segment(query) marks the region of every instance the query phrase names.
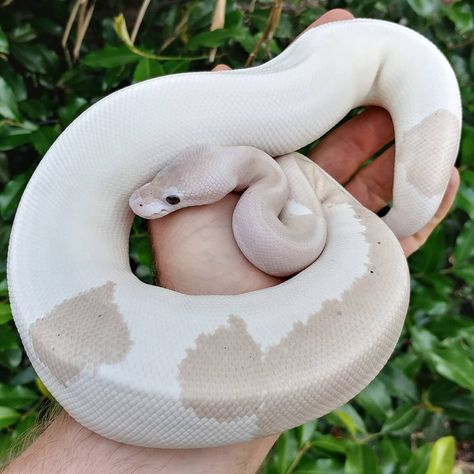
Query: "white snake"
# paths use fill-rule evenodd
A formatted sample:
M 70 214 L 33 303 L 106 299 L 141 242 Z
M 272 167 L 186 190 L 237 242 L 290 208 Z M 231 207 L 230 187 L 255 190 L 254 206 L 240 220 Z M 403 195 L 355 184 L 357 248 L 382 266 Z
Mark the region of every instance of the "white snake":
M 17 212 L 10 243 L 8 267 L 9 286 L 15 321 L 33 366 L 53 395 L 76 420 L 105 437 L 138 446 L 200 447 L 244 441 L 282 431 L 332 411 L 363 389 L 384 365 L 394 347 L 402 327 L 408 303 L 409 280 L 406 262 L 397 238 L 417 232 L 433 216 L 444 194 L 458 149 L 461 115 L 459 92 L 454 73 L 443 55 L 426 39 L 405 27 L 377 20 L 354 20 L 326 24 L 307 31 L 274 60 L 255 68 L 217 73 L 202 72 L 162 77 L 131 86 L 108 96 L 77 118 L 51 147 L 30 181 Z M 304 267 L 319 254 L 315 262 L 284 283 L 268 289 L 232 296 L 190 296 L 141 283 L 130 271 L 128 241 L 133 214 L 128 203 L 147 217 L 168 212 L 172 207 L 207 202 L 250 184 L 234 214 L 234 236 L 249 259 L 272 274 L 289 274 Z M 383 106 L 391 113 L 395 129 L 396 155 L 393 207 L 382 220 L 366 209 L 306 157 L 292 153 L 323 135 L 353 108 L 368 104 Z M 267 157 L 284 156 L 275 164 Z M 208 186 L 210 197 L 200 194 Z

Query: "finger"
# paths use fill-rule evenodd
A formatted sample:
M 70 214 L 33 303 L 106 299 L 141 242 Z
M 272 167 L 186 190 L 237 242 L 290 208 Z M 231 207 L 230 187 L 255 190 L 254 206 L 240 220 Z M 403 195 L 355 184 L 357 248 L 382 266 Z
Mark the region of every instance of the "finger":
M 333 9 L 327 12 L 320 17 L 307 27 L 303 32 L 303 33 L 311 28 L 315 27 L 331 22 L 345 20 L 350 20 L 356 18 L 348 10 L 342 9 L 336 8 L 338 9 Z
M 349 120 L 331 132 L 308 156 L 339 182 L 343 184 L 347 182 L 365 160 L 366 160 L 394 138 L 393 125 L 389 113 L 384 109 L 377 107 L 369 107 L 364 112 Z
M 362 169 L 347 183 L 346 188 L 357 200 L 367 208 L 374 212 L 378 212 L 388 204 L 392 199 L 393 187 L 395 147 L 391 146 L 371 163 Z
M 457 168 L 454 168 L 446 191 L 440 206 L 434 216 L 425 227 L 423 227 L 420 231 L 409 237 L 400 240 L 400 243 L 407 257 L 419 249 L 424 244 L 435 228 L 446 216 L 453 203 L 459 187 L 460 181 L 460 177 Z
M 217 64 L 212 70 L 212 72 L 217 72 L 222 71 L 231 70 L 231 69 L 228 65 L 224 64 Z

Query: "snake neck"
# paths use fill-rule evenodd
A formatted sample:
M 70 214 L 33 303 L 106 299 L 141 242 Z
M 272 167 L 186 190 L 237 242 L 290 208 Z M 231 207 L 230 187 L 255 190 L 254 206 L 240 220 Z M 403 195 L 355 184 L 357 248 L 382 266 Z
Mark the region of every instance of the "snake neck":
M 292 200 L 293 196 L 303 197 L 304 202 L 314 202 L 317 198 L 294 157 L 283 157 L 277 161 L 262 151 L 258 150 L 240 160 L 236 169 L 237 181 L 236 191 L 244 191 L 234 211 L 233 220 L 234 236 L 241 250 L 249 261 L 266 273 L 277 276 L 286 276 L 291 275 L 305 268 L 317 258 L 325 244 L 326 227 L 319 203 L 308 208 L 299 202 Z M 296 180 L 298 189 L 293 189 L 286 174 L 288 170 L 292 176 L 292 181 Z M 285 172 L 279 163 L 282 159 L 286 161 Z M 306 183 L 306 191 L 302 191 Z

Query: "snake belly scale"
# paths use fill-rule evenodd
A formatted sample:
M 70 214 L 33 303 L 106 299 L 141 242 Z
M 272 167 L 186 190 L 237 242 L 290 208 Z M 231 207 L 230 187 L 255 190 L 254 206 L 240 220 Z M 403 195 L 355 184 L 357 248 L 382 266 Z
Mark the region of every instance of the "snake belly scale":
M 276 433 L 321 416 L 352 398 L 372 380 L 387 361 L 399 337 L 408 305 L 409 279 L 406 261 L 397 239 L 415 233 L 433 216 L 444 194 L 459 145 L 461 114 L 459 92 L 454 73 L 443 55 L 427 39 L 403 26 L 376 20 L 354 20 L 327 24 L 305 32 L 281 54 L 261 67 L 217 73 L 201 72 L 162 77 L 122 89 L 89 108 L 64 131 L 41 162 L 26 188 L 16 215 L 9 248 L 8 277 L 11 302 L 16 325 L 33 366 L 52 394 L 77 421 L 101 435 L 125 443 L 154 447 L 204 447 L 240 442 Z M 325 234 L 321 240 L 308 233 L 316 260 L 278 286 L 239 295 L 186 295 L 144 284 L 133 275 L 129 267 L 128 240 L 133 215 L 129 207 L 130 196 L 165 169 L 171 169 L 188 146 L 204 143 L 217 148 L 251 147 L 278 159 L 283 171 L 290 156 L 287 178 L 291 190 L 306 187 L 315 200 L 304 204 L 289 191 L 280 216 L 285 224 L 309 210 Z M 295 151 L 326 133 L 353 108 L 370 104 L 383 106 L 391 113 L 395 131 L 396 151 L 393 205 L 383 220 L 363 207 L 326 173 Z M 175 204 L 180 188 L 166 197 Z M 276 272 L 294 272 L 293 268 L 276 268 Z M 271 248 L 272 260 L 277 260 L 278 249 Z

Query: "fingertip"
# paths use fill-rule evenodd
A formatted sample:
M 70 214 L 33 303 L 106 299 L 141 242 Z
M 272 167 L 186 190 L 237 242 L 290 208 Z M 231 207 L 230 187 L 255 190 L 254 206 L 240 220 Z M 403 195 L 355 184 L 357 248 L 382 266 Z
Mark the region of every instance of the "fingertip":
M 231 69 L 228 65 L 224 64 L 217 64 L 212 70 L 212 72 L 216 72 L 223 71 L 231 70 Z
M 350 11 L 345 9 L 337 8 L 328 11 L 319 18 L 309 25 L 299 36 L 309 30 L 315 27 L 320 26 L 324 24 L 336 21 L 351 20 L 355 18 Z
M 338 8 L 330 10 L 323 15 L 309 26 L 308 29 L 313 27 L 332 22 L 337 21 L 347 20 L 351 20 L 355 18 L 349 10 L 343 9 Z
M 460 174 L 458 168 L 454 167 L 453 168 L 453 169 L 448 186 L 456 189 L 459 187 L 460 183 Z

